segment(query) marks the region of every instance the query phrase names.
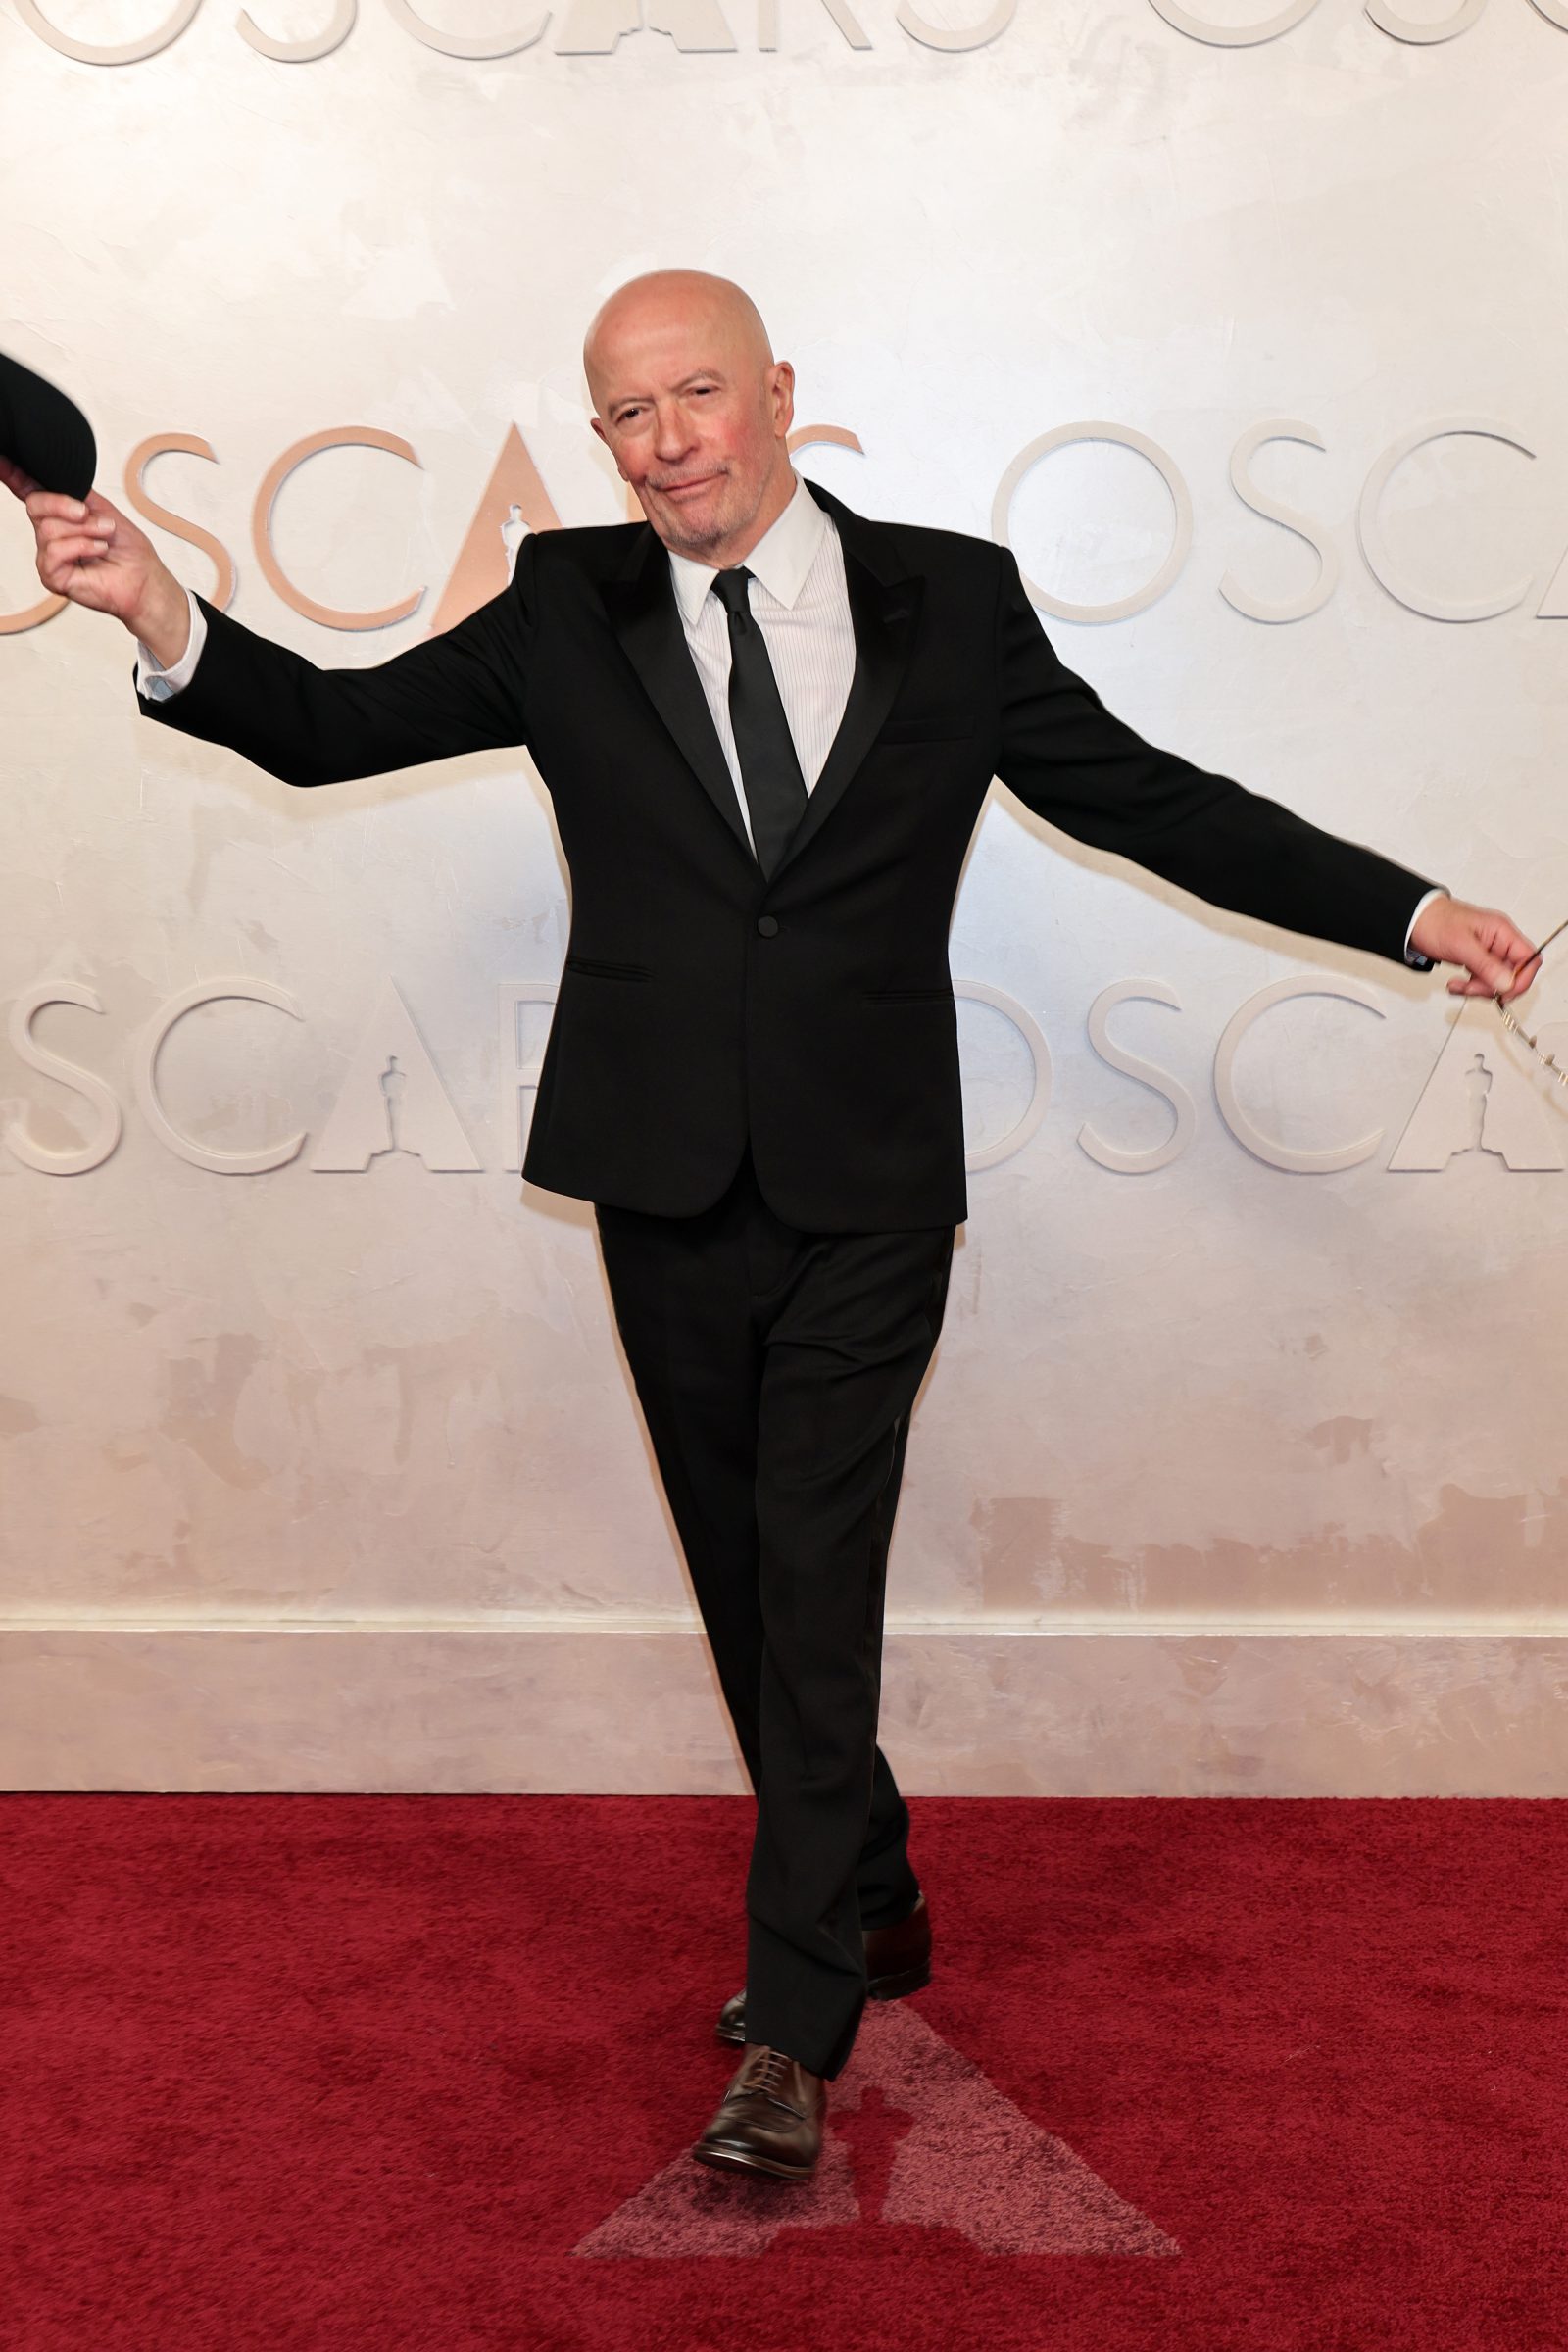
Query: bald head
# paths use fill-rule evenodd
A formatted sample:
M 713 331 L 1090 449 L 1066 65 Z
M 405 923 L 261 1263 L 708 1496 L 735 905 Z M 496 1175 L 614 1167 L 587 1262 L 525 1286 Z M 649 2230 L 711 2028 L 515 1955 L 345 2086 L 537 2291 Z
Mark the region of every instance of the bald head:
M 654 528 L 668 546 L 717 567 L 740 562 L 787 504 L 796 486 L 786 443 L 793 413 L 793 368 L 774 360 L 763 320 L 750 295 L 729 279 L 698 270 L 668 270 L 642 274 L 612 294 L 594 317 L 584 341 L 583 364 L 595 409 L 594 430 L 610 449 Z
M 714 274 L 691 270 L 665 270 L 642 274 L 617 289 L 603 303 L 590 323 L 583 345 L 583 365 L 598 409 L 600 392 L 613 370 L 626 340 L 676 330 L 705 339 L 761 372 L 773 363 L 765 325 L 754 301 L 736 282 Z

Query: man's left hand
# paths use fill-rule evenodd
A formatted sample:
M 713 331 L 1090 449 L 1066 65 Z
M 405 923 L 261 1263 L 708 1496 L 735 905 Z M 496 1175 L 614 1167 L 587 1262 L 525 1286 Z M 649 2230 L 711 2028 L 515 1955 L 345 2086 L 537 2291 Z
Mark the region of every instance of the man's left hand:
M 1445 897 L 1435 899 L 1424 908 L 1411 933 L 1410 946 L 1435 961 L 1461 965 L 1467 977 L 1451 977 L 1446 984 L 1449 993 L 1460 996 L 1496 996 L 1506 1001 L 1523 993 L 1537 977 L 1541 960 L 1534 947 L 1504 913 Z

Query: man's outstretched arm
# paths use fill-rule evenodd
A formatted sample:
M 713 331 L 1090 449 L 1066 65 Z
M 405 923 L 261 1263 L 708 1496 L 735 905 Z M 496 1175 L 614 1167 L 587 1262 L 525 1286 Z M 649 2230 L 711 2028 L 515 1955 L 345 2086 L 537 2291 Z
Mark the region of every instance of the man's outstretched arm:
M 1373 852 L 1314 826 L 1276 803 L 1150 743 L 1107 710 L 1092 687 L 1059 662 L 1030 604 L 1012 556 L 1003 550 L 997 631 L 1002 736 L 997 774 L 1029 808 L 1079 839 L 1125 856 L 1209 902 L 1304 933 L 1403 960 L 1407 953 L 1462 967 L 1447 984 L 1452 994 L 1517 996 L 1534 981 L 1539 962 L 1534 948 L 1506 915 L 1435 893 L 1434 882 Z
M 380 773 L 432 760 L 527 741 L 521 620 L 530 571 L 453 629 L 367 669 L 327 669 L 269 641 L 197 597 L 206 632 L 190 680 L 178 694 L 138 694 L 143 714 L 186 733 L 228 746 L 292 785 L 315 785 Z M 180 663 L 190 649 L 192 602 L 138 526 L 96 490 L 84 502 L 42 490 L 13 465 L 0 459 L 0 481 L 24 499 L 36 535 L 38 575 L 48 590 L 119 619 L 166 671 Z

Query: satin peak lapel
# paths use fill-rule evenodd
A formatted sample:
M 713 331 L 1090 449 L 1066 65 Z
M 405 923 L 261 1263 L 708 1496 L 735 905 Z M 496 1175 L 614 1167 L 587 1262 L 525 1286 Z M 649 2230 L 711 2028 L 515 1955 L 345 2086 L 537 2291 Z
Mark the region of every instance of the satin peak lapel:
M 733 781 L 680 620 L 663 547 L 650 528 L 649 544 L 639 567 L 629 576 L 606 585 L 605 600 L 616 636 L 662 720 L 750 863 L 756 862 L 741 815 Z
M 841 723 L 802 819 L 774 872 L 775 881 L 819 830 L 849 786 L 886 720 L 906 667 L 924 584 L 917 574 L 883 581 L 865 563 L 844 535 L 845 572 L 856 643 L 856 669 Z

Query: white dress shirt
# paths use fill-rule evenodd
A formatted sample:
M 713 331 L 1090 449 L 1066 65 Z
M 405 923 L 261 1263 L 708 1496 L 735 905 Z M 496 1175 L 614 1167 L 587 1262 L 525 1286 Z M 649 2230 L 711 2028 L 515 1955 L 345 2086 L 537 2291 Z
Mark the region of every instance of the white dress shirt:
M 762 633 L 808 794 L 816 783 L 843 716 L 855 669 L 855 644 L 841 543 L 831 517 L 811 497 L 806 481 L 798 475 L 792 500 L 747 557 L 750 606 Z M 716 568 L 670 551 L 667 558 L 683 627 L 735 788 L 749 841 L 751 823 L 727 704 L 730 656 L 727 614 L 711 590 Z M 189 684 L 205 642 L 207 621 L 190 592 L 191 641 L 177 662 L 165 670 L 139 641 L 136 686 L 149 701 L 164 700 Z M 1440 888 L 1422 895 L 1405 935 L 1405 959 L 1422 962 L 1409 947 L 1414 924 L 1433 898 L 1447 894 Z
M 791 501 L 743 562 L 750 572 L 749 604 L 766 647 L 808 795 L 817 781 L 842 719 L 855 670 L 855 644 L 842 549 L 836 527 L 800 477 Z M 749 840 L 752 827 L 728 708 L 730 646 L 727 613 L 712 590 L 715 568 L 670 551 L 669 560 L 674 590 L 686 637 L 731 774 Z

